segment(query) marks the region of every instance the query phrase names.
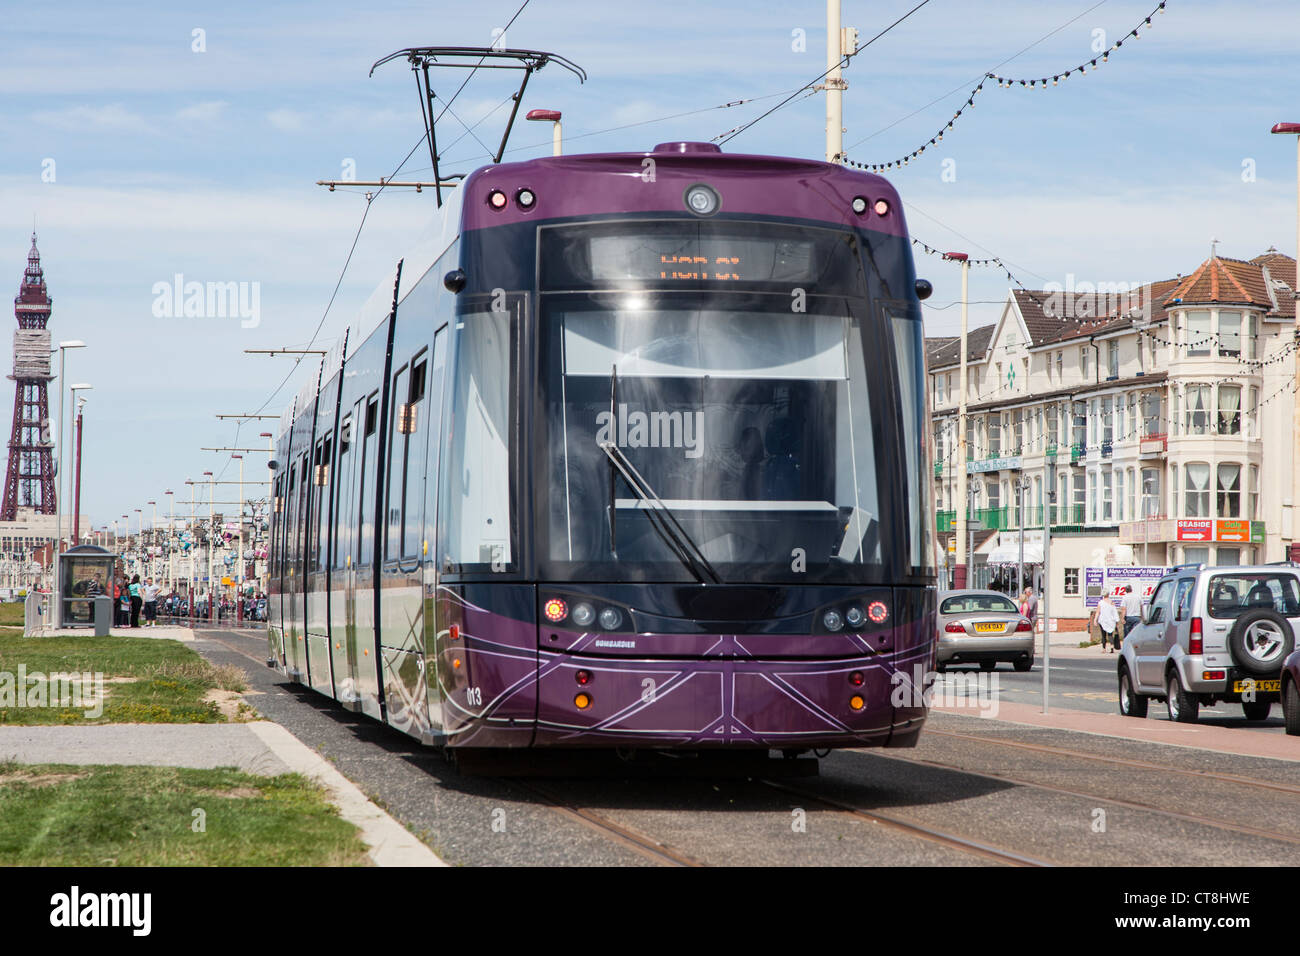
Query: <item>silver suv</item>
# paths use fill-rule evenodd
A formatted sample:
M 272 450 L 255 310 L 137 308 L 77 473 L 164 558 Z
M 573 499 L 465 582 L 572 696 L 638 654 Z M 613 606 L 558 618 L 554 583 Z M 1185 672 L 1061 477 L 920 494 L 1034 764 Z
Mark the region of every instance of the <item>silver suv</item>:
M 1300 570 L 1290 564 L 1241 567 L 1209 567 L 1198 565 L 1177 568 L 1161 579 L 1142 613 L 1142 622 L 1125 637 L 1118 663 L 1120 712 L 1129 717 L 1146 717 L 1149 698 L 1165 699 L 1171 720 L 1188 723 L 1197 721 L 1200 705 L 1213 706 L 1222 701 L 1240 703 L 1248 720 L 1265 720 L 1280 694 L 1281 667 L 1300 637 Z

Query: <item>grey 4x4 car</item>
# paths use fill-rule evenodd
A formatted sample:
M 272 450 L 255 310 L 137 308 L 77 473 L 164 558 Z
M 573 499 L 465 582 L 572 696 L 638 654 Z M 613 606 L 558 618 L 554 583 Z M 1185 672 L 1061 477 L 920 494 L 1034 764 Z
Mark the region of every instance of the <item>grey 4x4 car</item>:
M 1248 720 L 1265 720 L 1280 695 L 1283 663 L 1295 647 L 1300 630 L 1300 572 L 1292 566 L 1210 567 L 1202 565 L 1176 569 L 1160 580 L 1142 614 L 1142 622 L 1125 638 L 1118 662 L 1120 710 L 1126 716 L 1145 718 L 1150 697 L 1166 701 L 1171 721 L 1196 722 L 1200 707 L 1226 702 L 1240 703 Z

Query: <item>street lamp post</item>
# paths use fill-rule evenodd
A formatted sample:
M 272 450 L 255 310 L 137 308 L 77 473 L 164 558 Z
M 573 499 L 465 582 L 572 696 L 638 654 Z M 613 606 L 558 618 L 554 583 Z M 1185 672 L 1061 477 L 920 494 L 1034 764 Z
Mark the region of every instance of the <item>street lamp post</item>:
M 244 568 L 243 564 L 244 536 L 243 528 L 244 522 L 243 454 L 232 454 L 231 458 L 239 460 L 239 480 L 240 484 L 238 522 L 238 548 L 236 557 L 238 570 L 236 577 L 236 622 L 242 624 Z
M 51 590 L 54 601 L 53 606 L 57 609 L 52 619 L 62 622 L 62 599 L 58 571 L 58 556 L 62 549 L 63 537 L 62 509 L 64 500 L 63 489 L 66 472 L 63 462 L 67 433 L 64 429 L 65 421 L 64 413 L 65 371 L 66 350 L 74 348 L 85 348 L 86 342 L 79 340 L 70 340 L 57 344 L 60 357 L 59 374 L 59 420 L 57 432 L 58 450 L 58 468 L 55 498 L 56 514 L 56 540 L 51 564 L 53 569 L 53 581 Z
M 1292 418 L 1293 435 L 1292 452 L 1291 540 L 1288 557 L 1292 562 L 1300 559 L 1300 512 L 1300 446 L 1300 349 L 1294 361 L 1294 412 Z M 1293 296 L 1300 303 L 1300 134 L 1300 123 L 1276 123 L 1271 129 L 1272 134 L 1297 134 L 1297 247 L 1296 252 L 1297 272 L 1292 291 Z M 1300 307 L 1297 311 L 1297 335 L 1300 335 Z
M 83 411 L 86 399 L 79 399 L 77 403 L 76 416 L 76 457 L 73 525 L 73 538 L 74 546 L 80 544 L 79 527 L 82 454 Z
M 561 121 L 562 115 L 560 111 L 541 109 L 532 109 L 526 115 L 526 121 L 549 121 L 553 123 L 553 156 L 561 156 L 562 140 Z
M 215 621 L 215 613 L 214 542 L 213 538 L 215 517 L 214 506 L 214 484 L 215 480 L 213 471 L 204 471 L 209 480 L 209 508 L 210 512 L 207 538 L 208 542 L 209 572 L 207 593 L 209 605 L 208 610 L 209 622 Z
M 967 498 L 968 484 L 966 466 L 968 456 L 967 439 L 967 404 L 968 374 L 967 367 L 968 293 L 969 259 L 966 253 L 950 252 L 945 254 L 944 259 L 960 262 L 962 266 L 962 298 L 959 348 L 960 354 L 957 473 L 957 487 L 956 500 L 960 502 Z M 965 589 L 968 585 L 968 551 L 966 547 L 967 515 L 959 506 L 955 525 L 956 553 L 952 585 L 954 589 Z
M 169 594 L 175 590 L 174 571 L 175 531 L 174 494 L 173 490 L 168 490 L 164 493 L 169 499 L 169 520 L 167 540 L 167 585 Z

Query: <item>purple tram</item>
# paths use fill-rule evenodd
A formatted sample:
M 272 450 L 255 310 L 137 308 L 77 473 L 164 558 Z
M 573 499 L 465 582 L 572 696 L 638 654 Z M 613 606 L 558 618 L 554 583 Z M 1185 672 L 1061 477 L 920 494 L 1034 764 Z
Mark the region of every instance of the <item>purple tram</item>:
M 935 623 L 920 292 L 898 194 L 883 178 L 812 160 L 726 154 L 708 143 L 664 143 L 648 153 L 573 155 L 483 167 L 462 181 L 423 243 L 376 292 L 340 346 L 282 416 L 275 450 L 268 666 L 431 745 L 460 748 L 773 749 L 790 756 L 815 748 L 914 745 L 927 712 L 917 682 L 933 665 Z

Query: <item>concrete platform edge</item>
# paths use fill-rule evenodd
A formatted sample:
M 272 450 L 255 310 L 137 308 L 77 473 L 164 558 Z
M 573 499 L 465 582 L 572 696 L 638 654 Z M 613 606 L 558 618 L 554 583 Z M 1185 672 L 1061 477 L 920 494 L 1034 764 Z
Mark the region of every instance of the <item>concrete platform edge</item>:
M 397 821 L 367 798 L 362 791 L 326 760 L 279 725 L 266 720 L 247 725 L 270 750 L 295 772 L 301 773 L 325 787 L 332 802 L 339 807 L 342 817 L 360 828 L 362 838 L 369 848 L 370 857 L 377 866 L 415 867 L 422 866 L 437 867 L 449 865 Z

